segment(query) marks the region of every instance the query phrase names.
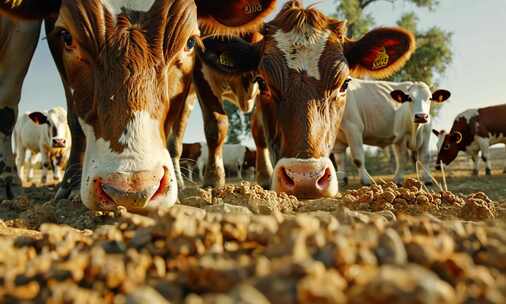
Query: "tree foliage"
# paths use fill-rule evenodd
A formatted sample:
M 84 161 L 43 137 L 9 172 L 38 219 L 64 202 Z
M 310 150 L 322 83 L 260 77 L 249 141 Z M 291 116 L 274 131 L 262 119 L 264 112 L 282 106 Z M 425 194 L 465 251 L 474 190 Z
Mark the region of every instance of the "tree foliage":
M 244 113 L 239 110 L 236 106 L 229 102 L 225 100 L 224 108 L 229 120 L 229 126 L 227 138 L 226 143 L 235 144 L 241 143 L 246 140 L 251 133 L 251 122 L 250 124 L 251 117 L 251 113 Z
M 401 71 L 395 74 L 390 80 L 397 81 L 422 81 L 427 83 L 430 87 L 435 88 L 438 86 L 438 79 L 443 76 L 451 62 L 453 54 L 451 48 L 452 33 L 445 31 L 437 26 L 431 27 L 426 30 L 421 30 L 418 26 L 419 20 L 415 12 L 410 12 L 403 15 L 397 22 L 398 25 L 409 30 L 415 34 L 417 43 L 417 48 L 414 54 Z M 359 38 L 374 26 L 375 22 L 374 17 L 366 11 L 373 3 L 388 2 L 393 4 L 402 2 L 407 3 L 411 3 L 421 8 L 425 8 L 432 10 L 436 8 L 439 3 L 439 0 L 341 0 L 336 9 L 336 15 L 337 17 L 348 21 L 348 36 L 354 38 Z

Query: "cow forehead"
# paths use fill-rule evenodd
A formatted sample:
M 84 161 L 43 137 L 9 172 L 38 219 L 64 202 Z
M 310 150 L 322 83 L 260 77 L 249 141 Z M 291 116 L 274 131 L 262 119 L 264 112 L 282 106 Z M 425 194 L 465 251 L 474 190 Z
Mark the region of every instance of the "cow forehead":
M 422 83 L 418 83 L 414 85 L 409 89 L 409 95 L 415 99 L 419 99 L 424 101 L 428 99 L 432 96 L 431 92 L 429 88 L 426 84 Z
M 321 76 L 319 66 L 320 59 L 323 54 L 329 38 L 332 32 L 328 30 L 319 30 L 306 23 L 302 28 L 295 28 L 288 32 L 284 32 L 281 28 L 274 33 L 273 38 L 277 47 L 282 53 L 289 68 L 299 72 L 306 71 L 308 75 L 318 80 L 321 80 Z
M 141 12 L 145 12 L 149 11 L 155 2 L 155 0 L 141 0 L 143 1 L 135 0 L 101 0 L 103 4 L 112 14 L 116 15 L 120 14 L 126 10 L 130 11 Z

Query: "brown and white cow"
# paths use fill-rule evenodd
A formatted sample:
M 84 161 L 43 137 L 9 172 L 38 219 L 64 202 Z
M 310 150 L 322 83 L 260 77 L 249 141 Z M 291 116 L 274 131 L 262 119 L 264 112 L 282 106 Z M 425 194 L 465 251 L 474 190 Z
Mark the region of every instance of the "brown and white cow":
M 122 205 L 133 211 L 151 207 L 169 206 L 175 203 L 177 196 L 177 184 L 170 155 L 166 148 L 168 133 L 178 119 L 176 107 L 183 107 L 191 84 L 191 75 L 195 61 L 194 48 L 199 35 L 199 24 L 213 32 L 233 34 L 257 29 L 259 23 L 273 7 L 275 0 L 224 0 L 220 1 L 190 0 L 152 0 L 140 1 L 118 0 L 7 0 L 0 2 L 0 10 L 8 15 L 20 18 L 46 20 L 48 42 L 63 81 L 67 97 L 73 146 L 70 168 L 77 168 L 82 158 L 82 174 L 80 192 L 83 203 L 91 209 L 111 209 L 118 205 Z M 13 122 L 4 126 L 6 137 L 10 137 L 14 126 L 17 101 L 2 99 L 0 103 L 0 113 Z M 79 174 L 67 172 L 65 186 L 74 184 L 70 178 Z M 19 53 L 1 59 L 9 61 Z M 5 145 L 2 154 L 6 153 L 8 144 Z M 9 41 L 3 41 L 4 45 L 9 45 Z
M 401 29 L 383 28 L 373 30 L 356 42 L 345 37 L 346 29 L 345 23 L 326 16 L 313 7 L 304 8 L 301 1 L 292 0 L 287 2 L 277 16 L 267 24 L 262 32 L 264 38 L 260 43 L 236 47 L 239 51 L 230 51 L 231 57 L 224 70 L 234 69 L 240 71 L 251 69 L 256 70 L 261 93 L 257 100 L 253 126 L 253 133 L 257 147 L 257 181 L 264 186 L 271 186 L 275 191 L 293 194 L 301 198 L 330 197 L 338 193 L 337 177 L 329 156 L 333 147 L 344 109 L 347 79 L 352 75 L 357 76 L 386 77 L 401 67 L 409 58 L 415 47 L 413 35 Z M 271 160 L 275 163 L 273 170 Z
M 207 177 L 203 184 L 207 186 L 216 186 L 224 184 L 223 157 L 223 146 L 228 129 L 228 118 L 225 113 L 224 106 L 225 99 L 244 112 L 251 112 L 255 102 L 255 98 L 259 92 L 254 73 L 250 72 L 239 73 L 221 72 L 209 64 L 217 60 L 223 65 L 227 64 L 229 54 L 224 53 L 218 58 L 201 59 L 210 56 L 214 56 L 219 48 L 233 44 L 241 43 L 239 36 L 210 36 L 202 40 L 202 47 L 197 57 L 194 72 L 194 87 L 188 97 L 187 104 L 187 117 L 193 108 L 195 97 L 195 90 L 203 113 L 206 138 L 212 149 L 205 163 L 215 164 L 206 167 Z M 169 149 L 172 153 L 179 187 L 184 187 L 184 183 L 180 168 L 181 150 L 178 150 L 176 139 L 171 137 L 169 143 Z M 252 43 L 261 39 L 261 35 L 256 32 L 243 34 L 242 39 Z
M 481 150 L 481 157 L 486 164 L 486 175 L 491 175 L 492 170 L 489 152 L 489 147 L 493 145 L 501 143 L 506 144 L 506 122 L 503 120 L 506 115 L 506 104 L 476 109 L 469 109 L 459 114 L 455 119 L 449 133 L 433 130 L 433 132 L 439 139 L 437 145 L 438 149 L 437 166 L 442 162 L 448 166 L 457 156 L 460 151 L 466 152 L 472 159 L 474 163 L 473 175 L 479 175 L 479 159 L 478 155 Z

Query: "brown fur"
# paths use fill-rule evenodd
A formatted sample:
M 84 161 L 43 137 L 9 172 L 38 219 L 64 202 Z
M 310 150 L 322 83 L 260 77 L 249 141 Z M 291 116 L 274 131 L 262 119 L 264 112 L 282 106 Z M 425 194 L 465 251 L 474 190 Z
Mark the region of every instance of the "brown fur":
M 506 105 L 497 105 L 478 109 L 478 115 L 470 118 L 469 120 L 464 117 L 457 117 L 454 122 L 450 131 L 445 137 L 442 147 L 438 154 L 437 163 L 438 165 L 441 161 L 448 166 L 457 156 L 460 151 L 466 151 L 468 147 L 472 144 L 476 136 L 483 138 L 487 138 L 491 135 L 497 136 L 502 135 L 506 135 L 506 125 L 504 122 L 504 118 L 506 115 Z

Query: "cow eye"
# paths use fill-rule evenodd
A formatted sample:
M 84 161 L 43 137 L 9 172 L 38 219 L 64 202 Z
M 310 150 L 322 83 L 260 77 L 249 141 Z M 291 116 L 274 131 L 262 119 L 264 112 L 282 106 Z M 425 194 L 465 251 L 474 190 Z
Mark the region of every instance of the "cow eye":
M 449 144 L 445 144 L 443 148 L 445 150 L 449 150 L 450 149 L 450 145 Z
M 67 31 L 63 29 L 59 32 L 59 34 L 62 40 L 66 47 L 71 47 L 73 43 L 73 38 L 71 34 Z
M 265 92 L 267 90 L 267 86 L 265 81 L 264 79 L 260 77 L 256 77 L 255 81 L 258 85 L 261 92 Z
M 350 78 L 349 78 L 345 80 L 342 85 L 340 89 L 340 93 L 342 93 L 346 92 L 352 79 Z
M 189 51 L 193 49 L 195 47 L 196 43 L 196 39 L 194 37 L 190 37 L 187 41 L 186 48 L 187 51 Z

